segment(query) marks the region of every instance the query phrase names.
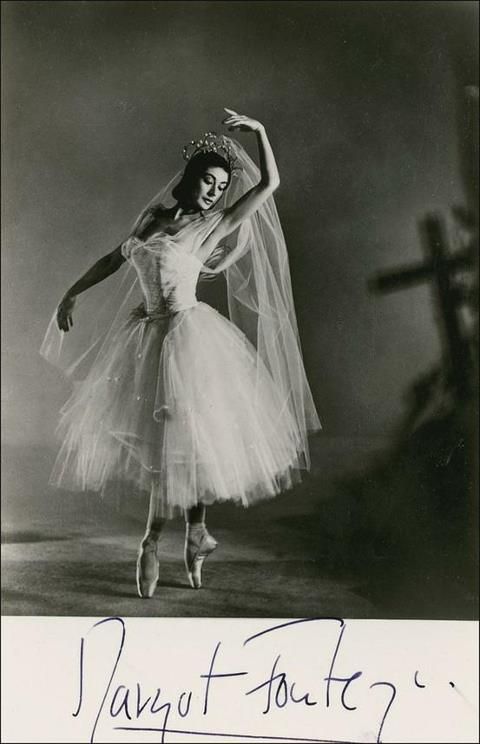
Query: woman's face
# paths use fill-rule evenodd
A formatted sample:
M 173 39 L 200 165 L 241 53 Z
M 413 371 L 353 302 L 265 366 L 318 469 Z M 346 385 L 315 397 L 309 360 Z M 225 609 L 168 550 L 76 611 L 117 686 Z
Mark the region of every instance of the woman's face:
M 192 196 L 192 205 L 202 210 L 207 210 L 212 208 L 219 200 L 229 185 L 229 175 L 224 169 L 218 166 L 212 166 L 207 168 L 199 178 L 197 183 L 193 185 Z

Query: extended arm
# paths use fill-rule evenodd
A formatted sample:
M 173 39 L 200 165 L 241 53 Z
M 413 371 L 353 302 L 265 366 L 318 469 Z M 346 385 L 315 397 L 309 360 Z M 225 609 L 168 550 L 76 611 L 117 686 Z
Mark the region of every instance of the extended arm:
M 118 247 L 97 261 L 65 294 L 57 309 L 57 323 L 60 330 L 68 331 L 73 324 L 72 315 L 76 297 L 83 292 L 106 278 L 116 271 L 123 263 L 125 259 L 121 252 L 121 246 Z
M 239 115 L 227 109 L 229 116 L 222 122 L 231 129 L 239 129 L 243 131 L 254 131 L 257 137 L 260 167 L 260 182 L 249 190 L 235 203 L 225 210 L 225 215 L 220 228 L 224 235 L 231 233 L 246 219 L 252 215 L 272 194 L 278 187 L 280 183 L 279 175 L 274 155 L 264 127 L 260 122 L 245 116 Z
M 273 193 L 279 186 L 280 180 L 275 158 L 263 124 L 256 120 L 238 114 L 228 109 L 224 109 L 230 114 L 223 122 L 230 129 L 237 129 L 255 132 L 258 144 L 260 168 L 260 178 L 259 182 L 228 208 L 224 210 L 224 216 L 213 232 L 209 240 L 216 244 L 232 232 L 258 209 Z M 210 268 L 204 276 L 219 274 L 236 262 L 243 251 L 243 245 L 241 241 L 231 252 L 224 256 L 214 268 Z

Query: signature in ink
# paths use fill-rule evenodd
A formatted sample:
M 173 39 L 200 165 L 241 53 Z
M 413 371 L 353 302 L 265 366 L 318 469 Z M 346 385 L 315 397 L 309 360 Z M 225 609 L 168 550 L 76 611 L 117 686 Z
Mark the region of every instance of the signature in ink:
M 291 621 L 268 627 L 244 640 L 243 646 L 252 645 L 259 649 L 267 635 L 278 644 L 275 655 L 267 673 L 261 680 L 255 679 L 257 672 L 246 669 L 233 669 L 228 666 L 228 647 L 218 640 L 211 655 L 207 671 L 192 676 L 192 686 L 173 696 L 163 687 L 158 687 L 153 691 L 145 692 L 140 679 L 132 685 L 121 684 L 119 670 L 126 643 L 127 633 L 125 621 L 119 617 L 108 617 L 94 624 L 86 634 L 98 633 L 100 628 L 107 629 L 110 634 L 118 633 L 118 641 L 103 691 L 95 706 L 89 741 L 93 744 L 100 721 L 109 720 L 113 730 L 128 731 L 136 734 L 154 732 L 160 734 L 160 742 L 166 742 L 168 734 L 182 735 L 186 737 L 209 736 L 213 739 L 220 737 L 230 740 L 273 741 L 346 744 L 339 739 L 331 740 L 317 738 L 270 736 L 248 733 L 188 730 L 188 720 L 194 713 L 196 718 L 219 712 L 218 693 L 228 692 L 230 702 L 252 701 L 251 718 L 258 712 L 258 701 L 262 702 L 260 714 L 268 717 L 274 710 L 300 705 L 311 718 L 318 710 L 339 709 L 347 713 L 357 710 L 355 695 L 362 684 L 367 684 L 370 691 L 383 691 L 384 706 L 376 726 L 375 741 L 380 744 L 393 705 L 398 696 L 397 686 L 390 680 L 376 680 L 369 683 L 363 670 L 356 670 L 346 674 L 338 671 L 340 665 L 339 658 L 347 627 L 344 619 L 333 617 L 310 618 Z M 318 690 L 304 689 L 284 668 L 281 643 L 285 636 L 302 630 L 306 623 L 314 623 L 319 629 L 332 622 L 338 626 L 338 636 L 326 670 Z M 88 684 L 86 669 L 87 639 L 82 637 L 80 643 L 78 704 L 72 715 L 78 719 L 83 710 Z M 417 670 L 413 676 L 413 683 L 417 689 L 426 689 Z M 246 688 L 241 684 L 245 680 L 249 683 Z

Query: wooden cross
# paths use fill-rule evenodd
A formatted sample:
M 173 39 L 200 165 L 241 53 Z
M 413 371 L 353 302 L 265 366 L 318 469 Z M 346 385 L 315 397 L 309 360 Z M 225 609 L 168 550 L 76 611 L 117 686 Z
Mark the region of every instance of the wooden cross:
M 439 216 L 435 214 L 427 214 L 419 223 L 423 249 L 426 259 L 425 263 L 407 267 L 391 273 L 379 273 L 368 282 L 369 289 L 380 294 L 411 286 L 430 279 L 434 280 L 434 290 L 436 302 L 439 311 L 438 316 L 441 332 L 444 360 L 457 397 L 464 397 L 469 387 L 469 353 L 466 341 L 462 333 L 458 310 L 460 297 L 452 279 L 456 271 L 473 267 L 473 257 L 470 249 L 453 255 L 448 255 L 443 224 Z

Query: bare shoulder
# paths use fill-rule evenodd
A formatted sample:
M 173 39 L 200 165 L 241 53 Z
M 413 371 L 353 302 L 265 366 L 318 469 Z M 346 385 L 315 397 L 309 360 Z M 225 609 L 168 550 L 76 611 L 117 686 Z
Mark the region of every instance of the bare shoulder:
M 143 240 L 148 238 L 158 230 L 163 228 L 169 223 L 169 214 L 167 209 L 164 205 L 160 204 L 146 210 L 133 236 Z

